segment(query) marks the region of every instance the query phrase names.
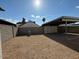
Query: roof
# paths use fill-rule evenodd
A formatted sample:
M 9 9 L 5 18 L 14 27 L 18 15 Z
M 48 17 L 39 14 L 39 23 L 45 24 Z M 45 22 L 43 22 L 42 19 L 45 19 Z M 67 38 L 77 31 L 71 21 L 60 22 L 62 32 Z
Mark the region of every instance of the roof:
M 26 22 L 26 23 L 20 26 L 20 28 L 27 27 L 38 27 L 40 26 L 33 22 Z
M 2 19 L 0 19 L 0 24 L 2 24 L 11 25 L 16 26 L 16 25 L 10 22 L 6 21 Z
M 41 26 L 48 26 L 46 25 L 51 26 L 57 26 L 61 24 L 65 24 L 67 20 L 68 25 L 70 23 L 72 23 L 79 22 L 79 18 L 77 17 L 65 16 L 61 16 L 63 17 L 59 17 L 55 19 L 44 24 Z

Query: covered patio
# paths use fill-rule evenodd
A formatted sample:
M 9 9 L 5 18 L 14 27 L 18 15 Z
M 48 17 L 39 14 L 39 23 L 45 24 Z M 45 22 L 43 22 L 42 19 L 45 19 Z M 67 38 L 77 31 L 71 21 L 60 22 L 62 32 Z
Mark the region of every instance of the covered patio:
M 69 24 L 79 22 L 79 18 L 77 17 L 64 16 L 57 18 L 53 20 L 42 25 L 43 26 L 45 30 L 44 32 L 48 31 L 49 33 L 48 29 L 55 29 L 57 33 L 58 32 L 63 32 L 67 33 L 68 27 L 67 29 L 67 24 Z M 65 24 L 64 29 L 63 31 L 61 28 L 62 27 L 58 25 L 62 25 L 60 24 Z M 56 29 L 54 28 L 50 28 L 52 27 L 56 27 Z M 51 27 L 49 28 L 45 28 L 46 27 Z

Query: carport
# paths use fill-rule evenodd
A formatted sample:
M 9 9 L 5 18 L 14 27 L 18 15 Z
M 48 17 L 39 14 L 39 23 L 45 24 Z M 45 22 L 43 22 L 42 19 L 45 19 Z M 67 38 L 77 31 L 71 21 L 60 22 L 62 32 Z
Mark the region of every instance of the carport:
M 58 25 L 65 24 L 65 28 L 64 29 L 65 31 L 63 32 L 67 33 L 68 28 L 67 30 L 67 24 L 78 22 L 79 22 L 79 18 L 77 17 L 66 16 L 62 16 L 62 17 L 57 18 L 53 20 L 42 25 L 44 27 L 48 26 L 52 27 L 52 26 L 56 26 L 57 28 L 57 32 L 59 32 L 63 31 L 62 29 L 61 31 L 61 27 Z M 51 29 L 52 28 L 50 28 L 50 29 Z M 53 28 L 53 29 L 54 29 L 55 28 Z M 48 30 L 48 29 L 47 28 L 47 30 Z M 60 28 L 60 29 L 59 29 L 59 28 Z

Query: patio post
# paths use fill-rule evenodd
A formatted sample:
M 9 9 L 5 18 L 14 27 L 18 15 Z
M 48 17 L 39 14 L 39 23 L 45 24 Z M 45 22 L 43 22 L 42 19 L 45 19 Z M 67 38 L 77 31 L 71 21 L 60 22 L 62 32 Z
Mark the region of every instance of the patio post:
M 65 26 L 65 33 L 67 33 L 67 21 L 66 19 Z

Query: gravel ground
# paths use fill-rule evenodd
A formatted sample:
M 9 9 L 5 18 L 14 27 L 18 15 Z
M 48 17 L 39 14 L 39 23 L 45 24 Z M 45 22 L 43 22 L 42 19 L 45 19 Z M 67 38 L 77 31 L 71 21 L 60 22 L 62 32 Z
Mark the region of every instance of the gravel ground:
M 79 52 L 76 51 L 71 49 L 72 48 L 69 48 L 66 46 L 53 40 L 52 40 L 46 36 L 42 35 L 32 35 L 34 36 L 26 37 L 28 36 L 17 37 L 6 42 L 2 44 L 3 54 L 3 59 L 79 59 Z

